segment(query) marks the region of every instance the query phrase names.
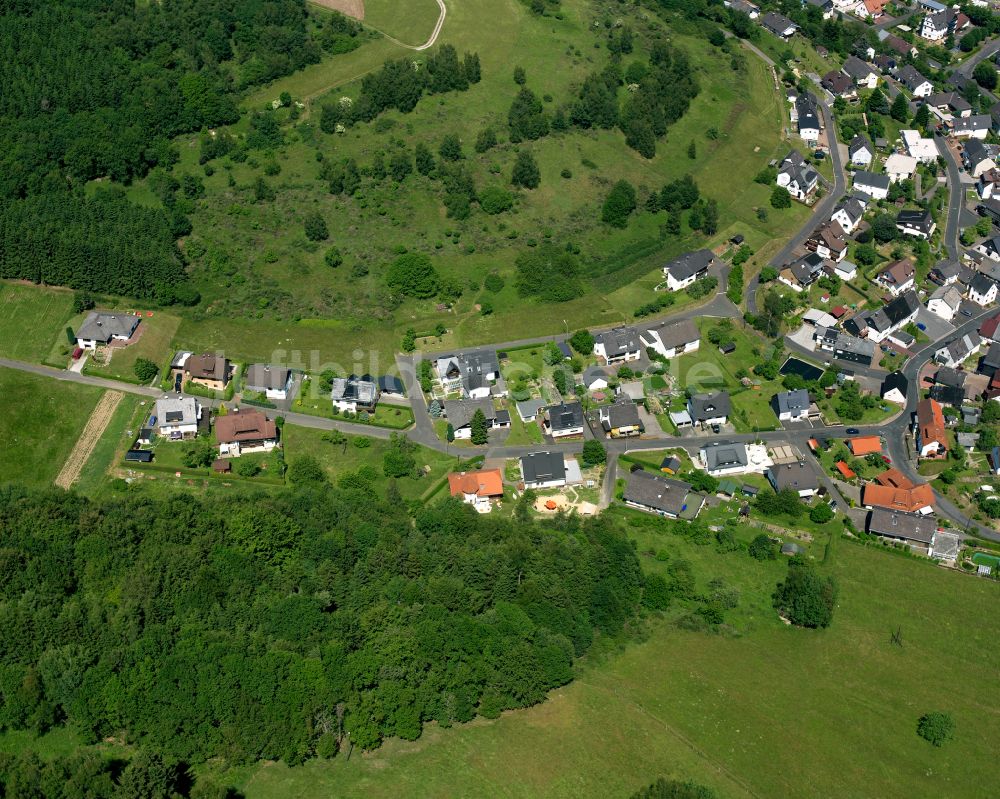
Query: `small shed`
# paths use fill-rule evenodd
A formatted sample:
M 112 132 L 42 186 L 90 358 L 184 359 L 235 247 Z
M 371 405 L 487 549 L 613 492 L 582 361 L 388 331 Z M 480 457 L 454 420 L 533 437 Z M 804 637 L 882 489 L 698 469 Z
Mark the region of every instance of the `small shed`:
M 759 491 L 757 487 L 750 484 L 743 484 L 741 487 L 741 492 L 746 496 L 750 497 L 754 497 L 758 495 Z
M 153 427 L 144 427 L 141 428 L 137 437 L 137 443 L 147 445 L 151 443 L 154 435 Z
M 232 465 L 230 460 L 228 459 L 219 458 L 214 461 L 212 465 L 213 471 L 219 473 L 230 473 L 232 470 Z
M 842 460 L 836 462 L 835 467 L 845 479 L 855 479 L 858 475 Z
M 803 554 L 805 550 L 803 547 L 793 542 L 783 543 L 780 549 L 781 554 L 789 556 L 793 556 Z
M 665 456 L 660 465 L 660 470 L 665 473 L 670 474 L 677 474 L 681 467 L 682 463 L 680 459 L 676 456 Z
M 731 497 L 739 490 L 739 486 L 735 481 L 728 479 L 724 479 L 719 482 L 718 489 L 718 493 Z
M 129 449 L 125 455 L 125 461 L 129 462 L 146 463 L 151 463 L 153 459 L 153 451 L 134 449 Z
M 731 342 L 727 342 L 719 347 L 719 351 L 723 354 L 726 355 L 730 354 L 736 350 L 736 345 Z

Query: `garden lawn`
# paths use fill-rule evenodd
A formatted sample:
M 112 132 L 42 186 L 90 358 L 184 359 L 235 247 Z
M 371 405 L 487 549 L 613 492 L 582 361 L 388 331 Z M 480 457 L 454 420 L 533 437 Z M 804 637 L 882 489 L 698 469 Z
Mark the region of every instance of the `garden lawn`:
M 407 0 L 403 2 L 396 0 L 364 0 L 364 25 L 372 28 L 410 45 L 421 45 L 428 39 L 434 28 L 440 13 L 436 0 Z M 446 18 L 442 36 L 447 32 L 448 19 Z
M 383 494 L 389 483 L 383 472 L 383 458 L 390 445 L 387 440 L 346 435 L 344 443 L 336 444 L 324 439 L 324 431 L 287 424 L 282 430 L 286 461 L 293 464 L 297 457 L 309 455 L 317 459 L 332 482 L 336 483 L 345 473 L 357 471 L 360 467 L 371 467 L 376 475 L 372 489 Z M 407 477 L 396 479 L 396 485 L 404 499 L 417 500 L 432 492 L 447 473 L 459 465 L 458 457 L 417 446 L 415 456 L 418 467 L 430 466 L 430 471 L 417 479 Z M 356 447 L 357 438 L 365 438 L 370 444 L 363 448 Z
M 144 313 L 139 327 L 143 330 L 137 341 L 129 346 L 113 348 L 113 355 L 109 363 L 105 365 L 96 364 L 92 354 L 84 366 L 84 374 L 121 380 L 132 383 L 140 383 L 134 372 L 134 367 L 138 358 L 148 359 L 162 369 L 164 364 L 169 361 L 171 354 L 171 343 L 180 323 L 180 317 L 158 311 L 149 316 Z
M 51 484 L 61 469 L 103 392 L 98 388 L 70 383 L 0 368 L 0 438 L 3 442 L 0 452 L 0 481 L 16 481 L 35 486 Z
M 821 632 L 781 625 L 770 606 L 769 594 L 785 572 L 784 560 L 759 563 L 738 552 L 725 554 L 635 523 L 639 553 L 661 550 L 691 562 L 700 592 L 714 576 L 740 591 L 740 607 L 726 614 L 740 635 L 690 633 L 653 620 L 646 640 L 584 667 L 577 679 L 537 707 L 445 730 L 432 725 L 417 742 L 390 741 L 375 753 L 290 768 L 272 763 L 233 769 L 225 776 L 250 799 L 306 799 L 333 794 L 373 797 L 546 797 L 625 796 L 662 775 L 707 784 L 727 798 L 847 796 L 974 798 L 995 781 L 992 753 L 1000 725 L 1000 710 L 981 693 L 1000 669 L 1000 656 L 992 643 L 1000 633 L 1000 615 L 975 612 L 975 624 L 956 623 L 956 611 L 990 608 L 1000 596 L 1000 586 L 842 540 L 827 568 L 838 580 L 840 592 L 832 628 Z M 938 750 L 916 735 L 917 718 L 929 710 L 947 710 L 956 721 L 956 739 Z M 668 564 L 642 554 L 643 568 L 661 571 Z M 889 635 L 900 629 L 904 646 L 892 645 Z
M 107 486 L 112 468 L 122 465 L 125 453 L 135 441 L 139 430 L 154 408 L 153 401 L 130 394 L 124 394 L 116 408 L 107 427 L 95 446 L 78 480 L 74 485 L 74 491 L 90 496 L 102 492 Z
M 64 329 L 72 311 L 73 293 L 67 290 L 9 283 L 0 283 L 0 356 L 23 361 L 40 362 L 46 359 L 53 341 L 58 336 L 62 342 L 69 344 Z M 59 367 L 65 366 L 65 362 L 59 362 Z
M 305 378 L 302 382 L 299 393 L 292 405 L 291 411 L 325 418 L 342 420 L 362 424 L 366 423 L 373 426 L 401 430 L 408 428 L 413 425 L 414 417 L 411 408 L 407 406 L 383 403 L 376 406 L 376 410 L 368 416 L 368 421 L 364 422 L 356 417 L 347 418 L 343 414 L 334 412 L 332 401 L 313 389 L 313 379 Z

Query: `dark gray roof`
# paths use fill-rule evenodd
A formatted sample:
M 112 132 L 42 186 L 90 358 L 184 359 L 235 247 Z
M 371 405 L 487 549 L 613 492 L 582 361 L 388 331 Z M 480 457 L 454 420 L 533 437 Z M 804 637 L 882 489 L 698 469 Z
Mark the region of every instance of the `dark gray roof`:
M 453 355 L 439 356 L 437 360 L 439 374 L 443 377 L 456 378 L 460 377 L 464 388 L 469 392 L 486 386 L 489 381 L 487 376 L 499 372 L 497 355 L 495 349 L 480 349 Z
M 406 391 L 404 385 L 398 376 L 388 375 L 378 376 L 377 383 L 381 391 L 396 394 L 402 394 Z
M 492 421 L 497 417 L 491 398 L 482 398 L 481 399 L 445 400 L 443 404 L 446 417 L 455 430 L 469 425 L 477 409 L 482 410 L 487 421 Z
M 911 92 L 915 90 L 922 84 L 930 81 L 922 75 L 911 65 L 906 65 L 898 70 L 896 76 L 897 80 L 905 85 Z
M 75 333 L 78 339 L 106 342 L 117 336 L 129 338 L 134 331 L 140 321 L 140 317 L 119 312 L 105 312 L 91 311 Z
M 700 333 L 694 321 L 689 319 L 676 322 L 666 322 L 649 329 L 657 333 L 665 349 L 670 350 L 700 340 Z
M 780 14 L 772 12 L 768 12 L 761 17 L 761 25 L 777 35 L 782 36 L 788 28 L 797 29 L 797 26 L 788 18 Z
M 986 294 L 994 284 L 984 273 L 977 273 L 969 285 L 970 292 L 974 292 L 981 295 Z
M 559 479 L 565 479 L 566 471 L 564 454 L 560 452 L 543 451 L 531 453 L 521 457 L 520 461 L 523 478 L 526 483 L 548 482 Z
M 713 418 L 728 416 L 731 411 L 731 402 L 728 392 L 720 392 L 696 394 L 692 395 L 688 402 L 689 411 L 694 422 L 698 422 Z
M 993 343 L 990 347 L 982 359 L 981 364 L 982 366 L 994 369 L 1000 369 L 1000 343 Z
M 556 432 L 581 427 L 584 423 L 582 406 L 579 402 L 563 403 L 546 407 L 544 414 L 548 417 L 552 431 Z
M 595 342 L 603 344 L 607 358 L 613 358 L 622 357 L 628 353 L 640 351 L 641 346 L 636 328 L 624 326 L 600 333 L 595 338 Z
M 897 371 L 886 376 L 881 386 L 880 396 L 885 396 L 889 392 L 895 389 L 900 391 L 904 398 L 907 396 L 909 383 L 905 376 L 901 372 Z
M 606 430 L 632 426 L 637 427 L 641 424 L 638 409 L 632 400 L 626 396 L 621 396 L 616 402 L 609 406 L 605 406 L 600 409 L 600 415 L 602 423 Z
M 776 464 L 767 470 L 768 479 L 776 491 L 780 491 L 785 488 L 791 488 L 797 491 L 818 489 L 818 481 L 815 473 L 803 460 L 791 463 Z
M 776 395 L 776 401 L 779 413 L 791 412 L 807 410 L 810 404 L 808 391 L 804 389 L 781 392 Z
M 958 117 L 953 119 L 952 127 L 954 132 L 970 132 L 983 129 L 989 130 L 992 126 L 992 117 L 986 113 L 982 115 L 972 115 L 968 117 Z
M 854 180 L 854 186 L 861 191 L 864 186 L 887 190 L 891 183 L 888 176 L 861 170 L 855 173 Z
M 897 225 L 905 225 L 922 230 L 929 230 L 933 220 L 930 212 L 922 209 L 905 209 L 898 212 L 896 219 Z
M 843 67 L 844 72 L 856 81 L 865 79 L 875 71 L 869 65 L 856 56 L 850 55 L 845 60 Z
M 709 473 L 723 468 L 742 467 L 749 464 L 746 445 L 742 443 L 716 442 L 711 442 L 702 447 L 702 455 Z
M 267 364 L 251 364 L 247 369 L 244 385 L 249 389 L 257 391 L 284 389 L 288 382 L 290 375 L 290 370 L 284 367 L 274 366 Z
M 940 367 L 933 378 L 936 384 L 958 388 L 964 387 L 968 373 L 956 369 L 952 367 Z
M 867 150 L 870 154 L 874 154 L 875 150 L 867 136 L 863 134 L 857 134 L 851 141 L 848 148 L 850 157 L 852 157 L 859 151 L 863 149 Z
M 703 272 L 709 268 L 715 259 L 714 253 L 707 249 L 700 249 L 679 256 L 666 264 L 664 268 L 676 280 L 680 281 Z
M 623 496 L 625 501 L 678 517 L 686 508 L 691 486 L 681 481 L 656 475 L 644 470 L 637 470 L 629 474 Z
M 990 158 L 989 154 L 983 142 L 974 138 L 970 138 L 964 145 L 962 158 L 969 165 L 976 165 L 981 162 Z
M 922 516 L 913 514 L 899 513 L 883 509 L 873 509 L 869 515 L 867 532 L 927 544 L 931 544 L 936 528 L 936 521 L 933 516 Z
M 583 379 L 584 385 L 589 386 L 594 380 L 599 379 L 604 380 L 606 383 L 610 378 L 605 370 L 599 366 L 593 365 L 584 370 L 583 375 Z

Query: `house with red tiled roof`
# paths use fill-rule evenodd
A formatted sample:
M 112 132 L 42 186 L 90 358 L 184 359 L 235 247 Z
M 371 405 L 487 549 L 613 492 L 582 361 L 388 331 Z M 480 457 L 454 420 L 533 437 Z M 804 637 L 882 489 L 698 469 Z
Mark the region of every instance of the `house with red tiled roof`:
M 880 453 L 882 450 L 882 444 L 879 436 L 867 436 L 848 439 L 846 443 L 849 449 L 854 456 L 859 457 L 874 453 Z
M 928 514 L 933 512 L 935 503 L 934 493 L 930 485 L 926 483 L 912 485 L 908 488 L 896 488 L 878 483 L 868 483 L 863 487 L 862 504 L 867 508 L 881 508 L 898 512 Z
M 465 472 L 453 472 L 448 474 L 449 489 L 451 496 L 461 498 L 464 503 L 473 505 L 476 510 L 482 513 L 491 511 L 491 502 L 502 498 L 504 493 L 502 472 L 498 469 L 484 469 Z
M 948 448 L 945 424 L 941 404 L 930 398 L 925 398 L 918 403 L 915 417 L 914 429 L 916 448 L 920 458 L 942 458 L 947 456 Z

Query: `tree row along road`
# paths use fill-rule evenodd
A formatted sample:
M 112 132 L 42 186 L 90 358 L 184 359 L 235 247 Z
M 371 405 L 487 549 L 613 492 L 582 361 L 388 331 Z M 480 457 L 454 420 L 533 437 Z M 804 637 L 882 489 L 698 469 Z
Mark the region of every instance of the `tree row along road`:
M 825 100 L 820 105 L 827 129 L 834 172 L 834 184 L 831 192 L 818 203 L 810 217 L 771 263 L 781 265 L 818 224 L 827 218 L 834 204 L 845 191 L 846 183 L 832 115 Z M 415 371 L 415 358 L 399 355 L 397 365 L 414 413 L 415 425 L 406 432 L 416 443 L 437 451 L 460 452 L 437 438 Z M 884 436 L 893 463 L 912 479 L 921 480 L 912 464 L 906 442 L 919 391 L 910 391 L 905 409 L 889 422 L 858 428 L 859 434 Z M 0 357 L 0 366 L 54 379 L 134 394 L 153 399 L 164 396 L 164 392 L 151 386 L 140 386 Z M 818 430 L 810 428 L 726 435 L 724 440 L 738 442 L 791 443 L 804 453 L 809 451 L 808 440 L 819 434 L 827 438 L 849 438 L 844 426 Z M 605 443 L 612 460 L 627 452 L 680 447 L 692 449 L 704 441 L 721 440 L 719 435 L 701 433 L 687 436 L 658 436 L 632 440 L 609 440 Z M 288 423 L 306 427 L 386 439 L 395 431 L 373 426 L 266 408 L 268 417 L 283 416 Z M 724 296 L 728 271 L 721 269 L 719 290 L 708 302 L 695 307 L 645 320 L 641 327 L 647 327 L 664 321 L 713 316 L 739 318 L 739 309 Z M 493 458 L 514 458 L 542 449 L 572 453 L 579 452 L 580 442 L 517 446 L 495 445 L 485 449 L 486 456 Z M 974 530 L 983 537 L 1000 541 L 1000 533 L 977 524 L 963 514 L 952 503 L 935 492 L 940 513 L 967 530 Z M 901 369 L 915 389 L 918 373 L 940 344 L 939 340 L 929 344 L 909 358 Z M 973 330 L 996 311 L 989 310 L 970 320 L 944 338 L 957 337 Z M 567 339 L 564 335 L 495 344 L 500 349 Z M 957 184 L 957 166 L 952 159 L 949 163 L 948 179 L 953 199 L 961 191 Z M 607 474 L 613 477 L 602 486 L 602 506 L 611 502 L 615 470 L 609 467 Z M 755 313 L 755 277 L 747 294 L 749 311 Z M 749 42 L 742 43 L 773 67 L 773 61 Z M 949 216 L 948 238 L 958 233 Z M 211 407 L 219 406 L 219 401 L 202 400 Z M 880 369 L 865 370 L 874 375 L 885 374 Z M 821 477 L 832 489 L 833 485 L 824 473 Z M 442 11 L 437 30 L 444 18 L 443 3 Z

